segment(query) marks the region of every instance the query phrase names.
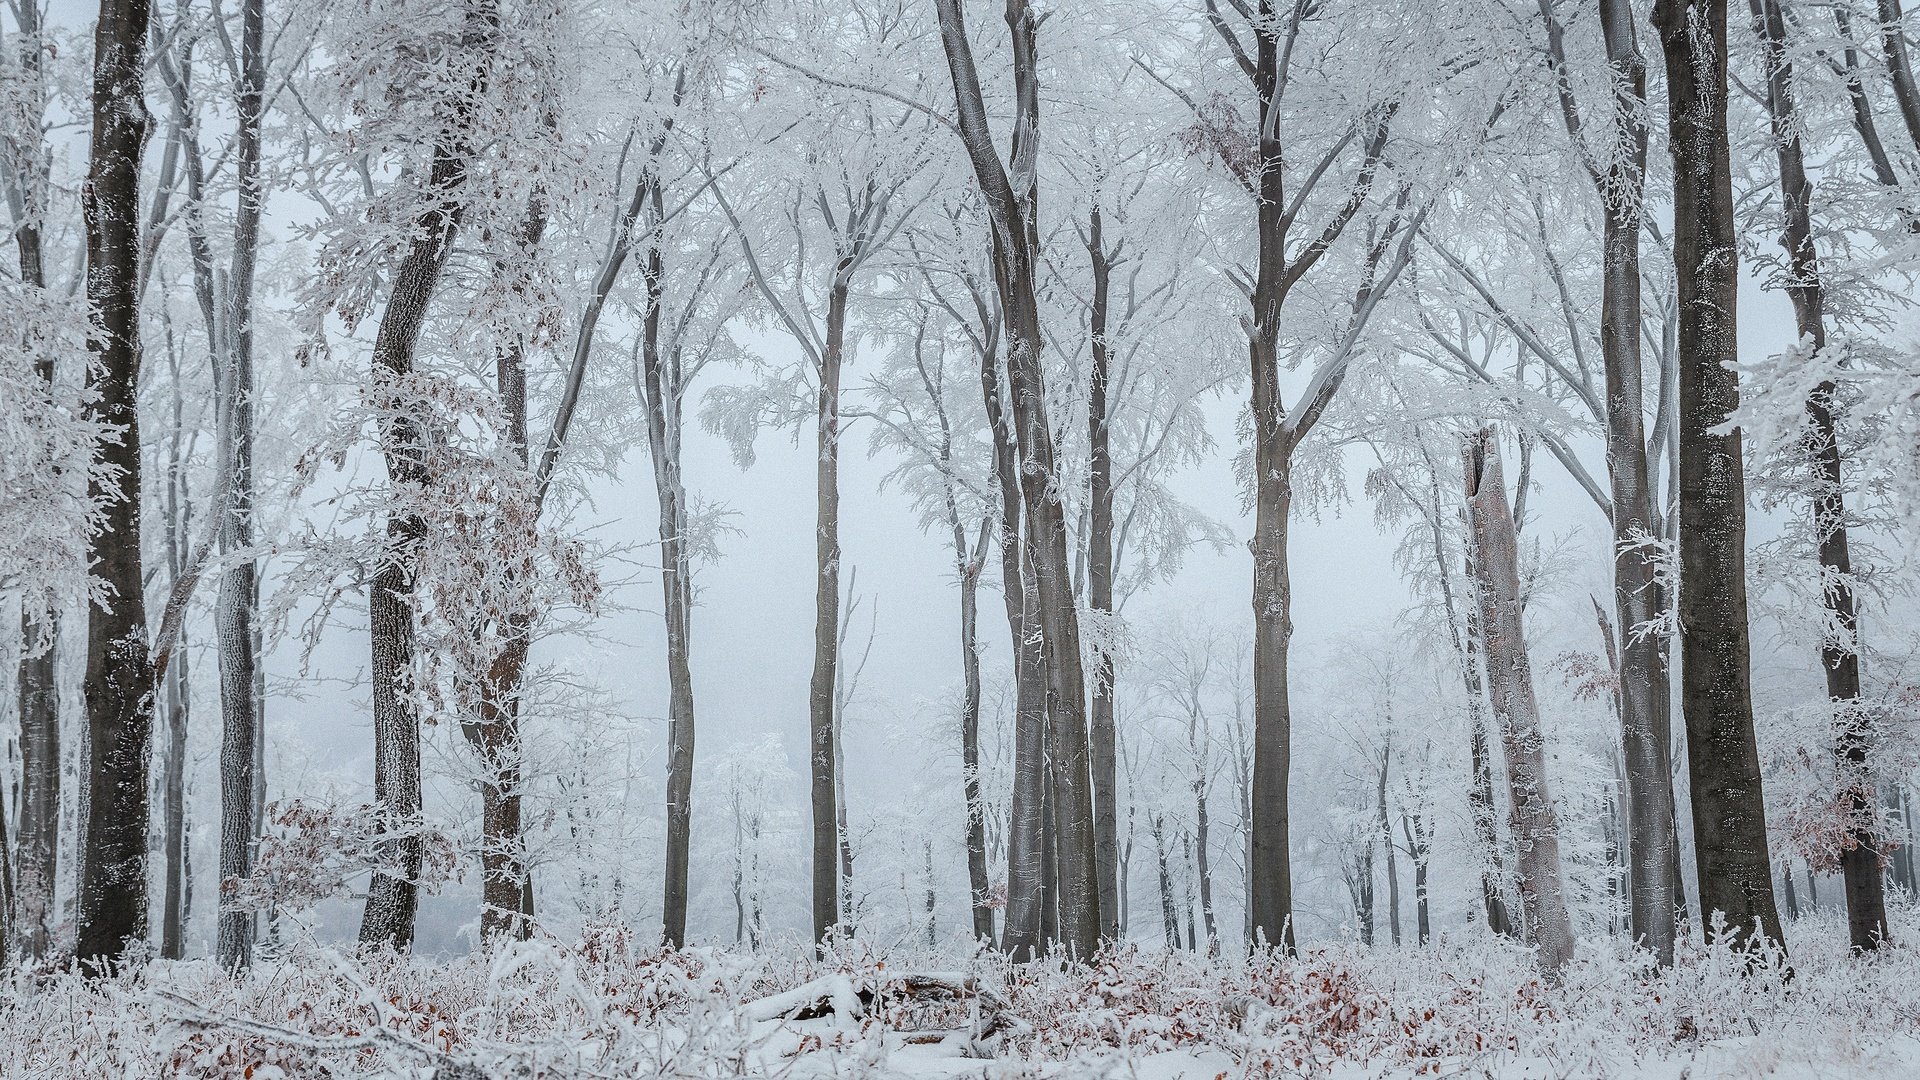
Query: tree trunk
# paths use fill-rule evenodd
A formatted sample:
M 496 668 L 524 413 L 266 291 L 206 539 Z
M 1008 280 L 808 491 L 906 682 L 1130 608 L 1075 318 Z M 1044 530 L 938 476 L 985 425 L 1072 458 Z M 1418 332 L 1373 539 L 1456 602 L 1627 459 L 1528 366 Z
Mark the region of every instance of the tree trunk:
M 1388 916 L 1391 939 L 1395 947 L 1403 943 L 1400 918 L 1400 887 L 1397 870 L 1397 853 L 1390 821 L 1387 796 L 1391 747 L 1390 741 L 1384 749 L 1377 785 L 1377 819 L 1384 847 L 1385 867 L 1388 889 Z
M 21 645 L 17 682 L 17 714 L 20 726 L 20 769 L 19 816 L 13 851 L 12 936 L 8 944 L 34 960 L 46 955 L 57 879 L 60 792 L 59 699 L 56 677 L 60 640 L 58 620 L 47 597 L 22 596 Z M 45 140 L 19 147 L 19 160 L 9 161 L 19 202 L 12 228 L 22 285 L 37 290 L 46 288 L 41 238 L 46 196 Z M 38 3 L 16 6 L 18 62 L 22 76 L 17 104 L 24 111 L 18 120 L 33 131 L 42 125 L 47 91 L 43 64 L 46 48 Z M 35 358 L 35 371 L 41 383 L 50 390 L 54 377 L 54 357 L 45 351 Z
M 253 429 L 254 399 L 252 297 L 259 224 L 264 196 L 260 175 L 261 123 L 265 105 L 264 0 L 243 0 L 235 149 L 239 202 L 235 225 L 233 262 L 227 292 L 229 337 L 225 371 L 219 383 L 218 435 L 227 494 L 226 511 L 219 525 L 219 544 L 225 567 L 216 599 L 215 625 L 221 698 L 219 877 L 223 885 L 249 876 L 259 825 L 255 787 L 264 779 L 259 773 L 262 711 L 257 630 L 258 589 L 257 564 L 253 556 Z M 241 969 L 251 965 L 255 919 L 251 911 L 231 910 L 217 907 L 216 958 L 225 970 Z
M 1429 882 L 1431 842 L 1430 827 L 1420 814 L 1402 813 L 1403 830 L 1414 865 L 1414 879 L 1416 902 L 1417 943 L 1424 945 L 1430 940 L 1430 911 Z
M 648 444 L 656 490 L 669 692 L 669 745 L 666 846 L 663 909 L 663 937 L 669 946 L 682 949 L 686 943 L 695 740 L 695 706 L 690 662 L 692 594 L 688 500 L 682 476 L 681 424 L 686 382 L 678 351 L 664 349 L 661 339 L 662 299 L 666 268 L 658 238 L 650 239 L 643 266 L 647 305 L 643 326 L 642 359 Z M 664 218 L 664 198 L 656 175 L 647 196 L 655 224 Z
M 837 763 L 835 701 L 840 626 L 838 461 L 841 375 L 847 305 L 851 282 L 843 267 L 837 267 L 829 294 L 825 341 L 818 373 L 817 427 L 816 621 L 814 630 L 815 654 L 809 695 L 812 838 L 812 903 L 814 940 L 823 943 L 836 933 L 842 921 L 839 808 L 836 774 Z
M 1500 723 L 1507 768 L 1511 825 L 1517 852 L 1523 925 L 1549 979 L 1557 979 L 1573 955 L 1574 941 L 1562 884 L 1559 829 L 1547 777 L 1542 733 L 1521 617 L 1517 540 L 1493 432 L 1485 428 L 1465 438 L 1463 449 L 1474 567 L 1493 708 Z
M 1879 841 L 1867 823 L 1875 817 L 1875 786 L 1867 763 L 1872 735 L 1868 714 L 1861 701 L 1860 659 L 1856 646 L 1858 616 L 1853 588 L 1841 458 L 1833 409 L 1834 383 L 1826 381 L 1807 400 L 1808 430 L 1806 448 L 1817 485 L 1811 507 L 1829 631 L 1820 650 L 1828 697 L 1834 713 L 1835 756 L 1853 824 L 1840 856 L 1852 948 L 1875 949 L 1888 935 Z M 1748 0 L 1763 37 L 1768 77 L 1767 99 L 1782 198 L 1783 230 L 1779 239 L 1789 258 L 1789 293 L 1802 346 L 1815 352 L 1825 348 L 1824 284 L 1815 245 L 1812 212 L 1813 186 L 1806 172 L 1793 91 L 1793 69 L 1787 54 L 1786 26 L 1780 0 Z
M 994 446 L 996 480 L 1001 502 L 998 541 L 1002 566 L 1003 593 L 1015 666 L 1016 700 L 1013 773 L 1008 841 L 1008 894 L 1001 947 L 1018 961 L 1034 958 L 1042 944 L 1041 915 L 1044 900 L 1042 870 L 1045 715 L 1044 662 L 1032 612 L 1035 605 L 1031 571 L 1021 538 L 1022 500 L 1015 442 L 1006 414 L 997 360 L 993 352 L 982 352 L 981 376 L 983 401 Z
M 88 546 L 93 577 L 111 600 L 91 603 L 85 695 L 90 732 L 76 955 L 84 961 L 112 960 L 147 935 L 148 775 L 154 695 L 140 560 L 141 459 L 137 405 L 140 353 L 138 303 L 140 159 L 149 125 L 142 89 L 149 10 L 148 0 L 102 0 L 95 36 L 92 137 L 88 176 L 82 195 L 87 238 L 87 296 L 93 331 L 88 343 L 88 418 L 112 428 L 95 448 L 99 462 L 115 471 L 89 480 L 90 496 L 105 508 Z
M 1724 365 L 1737 358 L 1736 319 L 1738 268 L 1727 123 L 1726 0 L 1656 0 L 1653 16 L 1662 40 L 1667 70 L 1675 210 L 1674 253 L 1678 281 L 1679 397 L 1678 401 L 1681 696 L 1686 726 L 1703 932 L 1712 934 L 1716 914 L 1725 916 L 1727 932 L 1749 939 L 1756 933 L 1779 942 L 1782 930 L 1775 905 L 1750 689 L 1750 654 L 1745 565 L 1745 493 L 1740 432 L 1712 433 L 1738 406 L 1738 377 Z
M 1210 828 L 1206 784 L 1203 776 L 1194 783 L 1194 791 L 1196 815 L 1195 824 L 1195 867 L 1197 876 L 1202 919 L 1207 951 L 1209 957 L 1218 957 L 1220 950 L 1220 941 L 1214 906 L 1213 887 L 1209 854 Z
M 1089 610 L 1111 619 L 1114 609 L 1114 500 L 1107 400 L 1111 350 L 1107 335 L 1111 263 L 1104 244 L 1101 214 L 1097 202 L 1090 215 L 1087 245 L 1093 266 L 1089 322 L 1091 349 L 1088 408 L 1089 462 L 1087 587 Z M 1095 860 L 1100 902 L 1102 938 L 1111 941 L 1119 939 L 1118 790 L 1114 687 L 1116 673 L 1111 649 L 1104 640 L 1089 658 L 1093 668 L 1090 731 L 1095 819 Z
M 411 698 L 415 661 L 415 629 L 413 624 L 414 546 L 424 538 L 424 524 L 419 514 L 402 510 L 388 516 L 385 551 L 369 590 L 372 702 L 375 748 L 374 798 L 392 835 L 381 842 L 381 863 L 369 886 L 359 934 L 360 942 L 406 951 L 412 942 L 424 843 L 418 833 L 421 806 L 420 723 Z M 427 482 L 420 453 L 425 434 L 404 387 L 413 372 L 417 339 L 466 211 L 459 192 L 466 182 L 470 143 L 458 120 L 435 149 L 426 188 L 431 202 L 415 220 L 413 238 L 396 272 L 373 348 L 374 385 L 388 413 L 381 426 L 381 446 L 392 484 L 398 489 Z M 487 19 L 477 4 L 471 21 Z
M 27 957 L 37 959 L 46 956 L 57 880 L 60 795 L 60 741 L 56 665 L 58 628 L 50 612 L 39 618 L 22 616 L 22 660 L 19 667 L 18 714 L 20 721 L 21 776 L 14 867 L 14 944 Z
M 1648 135 L 1645 123 L 1645 62 L 1636 41 L 1631 0 L 1601 0 L 1601 21 L 1614 87 L 1612 134 L 1627 153 L 1610 155 L 1606 172 L 1593 174 L 1604 208 L 1601 338 L 1607 401 L 1607 445 L 1611 493 L 1616 613 L 1620 638 L 1620 719 L 1627 777 L 1629 900 L 1633 933 L 1663 967 L 1672 963 L 1676 927 L 1670 865 L 1677 865 L 1673 836 L 1669 721 L 1658 635 L 1644 630 L 1660 615 L 1653 604 L 1658 555 L 1650 544 L 1655 528 L 1643 413 L 1640 242 Z
M 947 497 L 948 518 L 952 531 L 961 592 L 961 647 L 964 685 L 961 718 L 961 729 L 964 803 L 967 817 L 965 836 L 972 931 L 975 942 L 994 943 L 994 925 L 987 860 L 984 808 L 979 773 L 979 735 L 982 689 L 978 633 L 978 590 L 988 540 L 987 525 L 983 520 L 979 540 L 969 554 L 968 540 L 949 486 Z M 943 455 L 950 446 L 943 442 Z
M 1149 818 L 1150 832 L 1154 843 L 1157 869 L 1157 881 L 1160 897 L 1163 928 L 1163 938 L 1170 952 L 1179 949 L 1178 919 L 1171 875 L 1165 840 L 1163 817 L 1154 815 Z
M 958 126 L 993 223 L 992 258 L 1006 332 L 1013 421 L 1023 475 L 1034 481 L 1020 486 L 1046 678 L 1048 765 L 1058 800 L 1052 817 L 1058 832 L 1062 939 L 1072 955 L 1086 959 L 1097 950 L 1102 925 L 1095 862 L 1092 778 L 1078 616 L 1071 575 L 1071 551 L 1060 496 L 1041 352 L 1044 344 L 1037 297 L 1039 254 L 1033 162 L 1038 138 L 1037 15 L 1021 0 L 1009 0 L 1005 15 L 1013 40 L 1016 112 L 1012 158 L 1022 188 L 1016 191 L 993 140 L 961 10 L 962 0 L 937 0 L 941 36 L 955 92 Z
M 165 876 L 162 896 L 160 953 L 163 958 L 178 960 L 184 955 L 184 925 L 186 833 L 186 792 L 185 773 L 190 702 L 188 690 L 188 656 L 183 646 L 170 665 L 165 680 L 165 716 L 167 740 L 163 757 L 161 785 L 163 793 L 162 852 Z

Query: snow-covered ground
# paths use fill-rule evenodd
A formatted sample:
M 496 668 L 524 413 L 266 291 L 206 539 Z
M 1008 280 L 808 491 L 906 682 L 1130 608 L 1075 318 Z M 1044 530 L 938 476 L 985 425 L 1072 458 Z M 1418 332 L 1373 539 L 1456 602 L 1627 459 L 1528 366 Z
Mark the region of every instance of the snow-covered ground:
M 0 1075 L 8 1078 L 183 1077 L 780 1077 L 1029 1077 L 1164 1080 L 1283 1077 L 1685 1078 L 1920 1077 L 1920 949 L 1899 943 L 1868 959 L 1847 956 L 1842 925 L 1817 915 L 1794 926 L 1790 969 L 1769 961 L 1751 969 L 1726 951 L 1691 949 L 1673 970 L 1655 974 L 1617 950 L 1589 944 L 1559 987 L 1540 983 L 1522 952 L 1474 937 L 1396 949 L 1335 945 L 1307 949 L 1297 960 L 1220 958 L 1128 949 L 1081 969 L 1045 964 L 1014 970 L 993 957 L 876 956 L 853 947 L 824 962 L 802 950 L 659 952 L 622 929 L 601 929 L 571 943 L 537 942 L 448 962 L 355 956 L 303 946 L 235 981 L 205 962 L 155 962 L 134 973 L 91 983 L 63 973 L 19 974 L 0 993 Z M 1895 926 L 1904 941 L 1917 929 L 1909 914 Z

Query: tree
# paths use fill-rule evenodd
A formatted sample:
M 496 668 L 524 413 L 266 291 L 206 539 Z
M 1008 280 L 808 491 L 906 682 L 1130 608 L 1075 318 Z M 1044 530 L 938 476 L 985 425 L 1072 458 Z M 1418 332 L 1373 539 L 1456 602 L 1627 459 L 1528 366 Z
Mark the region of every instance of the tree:
M 1831 379 L 1818 385 L 1806 400 L 1806 455 L 1817 478 L 1812 510 L 1825 609 L 1831 626 L 1821 641 L 1821 661 L 1835 722 L 1835 752 L 1853 820 L 1869 819 L 1874 801 L 1872 780 L 1868 774 L 1869 712 L 1862 700 L 1857 613 L 1840 447 L 1833 402 L 1837 387 Z M 1783 222 L 1780 241 L 1788 260 L 1786 289 L 1794 308 L 1800 348 L 1815 353 L 1826 347 L 1826 292 L 1814 238 L 1813 187 L 1805 164 L 1796 99 L 1795 72 L 1788 55 L 1786 20 L 1780 0 L 1749 0 L 1762 39 L 1767 78 L 1766 100 L 1777 165 Z M 1881 868 L 1881 847 L 1869 825 L 1851 828 L 1841 859 L 1852 947 L 1863 950 L 1876 948 L 1888 936 Z
M 1562 883 L 1559 827 L 1546 771 L 1541 727 L 1521 618 L 1521 594 L 1516 533 L 1492 429 L 1482 429 L 1465 437 L 1462 447 L 1472 542 L 1474 582 L 1486 650 L 1491 700 L 1500 726 L 1507 767 L 1510 813 L 1520 876 L 1521 914 L 1527 938 L 1536 948 L 1541 965 L 1550 979 L 1557 979 L 1573 955 L 1574 941 Z
M 1739 405 L 1738 375 L 1725 365 L 1736 359 L 1736 303 L 1738 268 L 1727 121 L 1726 0 L 1655 0 L 1654 17 L 1666 63 L 1674 192 L 1674 259 L 1678 274 L 1680 372 L 1678 405 L 1681 698 L 1686 727 L 1703 928 L 1723 915 L 1727 932 L 1746 942 L 1760 936 L 1779 943 L 1782 930 L 1775 905 L 1750 687 L 1750 655 L 1746 581 L 1746 513 L 1741 434 L 1719 428 Z
M 140 521 L 141 449 L 136 395 L 140 366 L 138 274 L 140 258 L 140 157 L 150 125 L 142 88 L 149 14 L 148 0 L 102 0 L 95 36 L 92 137 L 84 205 L 87 239 L 87 297 L 94 334 L 89 337 L 88 416 L 105 430 L 95 447 L 95 458 L 114 472 L 89 477 L 89 495 L 104 504 L 103 519 L 89 541 L 89 560 L 99 589 L 90 603 L 85 691 L 89 744 L 77 955 L 89 961 L 111 961 L 145 937 L 147 925 L 147 782 L 154 701 L 154 663 L 149 651 L 141 565 Z
M 1658 616 L 1657 555 L 1649 541 L 1658 529 L 1643 418 L 1640 242 L 1647 158 L 1646 65 L 1637 43 L 1632 0 L 1599 0 L 1599 15 L 1611 92 L 1599 136 L 1590 141 L 1568 68 L 1563 31 L 1551 0 L 1541 0 L 1565 127 L 1604 207 L 1600 344 L 1605 368 L 1607 458 L 1610 481 L 1609 514 L 1613 528 L 1615 609 L 1620 629 L 1620 709 L 1627 782 L 1631 920 L 1634 934 L 1665 965 L 1673 961 L 1676 848 L 1671 791 L 1669 689 L 1659 638 L 1649 630 Z
M 1058 468 L 1046 402 L 1042 330 L 1036 291 L 1039 268 L 1035 169 L 1039 116 L 1037 37 L 1040 16 L 1022 0 L 1010 0 L 1005 17 L 1012 36 L 1015 111 L 1010 159 L 1003 163 L 988 124 L 985 102 L 960 0 L 937 0 L 941 39 L 953 84 L 960 136 L 984 200 L 992 230 L 991 255 L 1006 340 L 1013 425 L 1022 461 L 1023 536 L 1031 561 L 1046 676 L 1049 770 L 1053 793 L 1051 819 L 1059 853 L 1061 939 L 1071 955 L 1090 957 L 1097 947 L 1101 925 L 1093 830 L 1093 801 L 1079 623 L 1070 570 L 1071 556 L 1057 482 Z M 1031 951 L 1034 941 L 1013 939 L 1012 926 L 1005 946 L 1017 956 Z

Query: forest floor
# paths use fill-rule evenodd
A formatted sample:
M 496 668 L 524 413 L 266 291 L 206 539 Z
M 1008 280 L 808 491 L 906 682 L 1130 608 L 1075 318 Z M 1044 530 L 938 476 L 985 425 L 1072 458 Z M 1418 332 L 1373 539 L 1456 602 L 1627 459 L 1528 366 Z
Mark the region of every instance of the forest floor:
M 1249 1077 L 1479 1077 L 1503 1080 L 1628 1076 L 1678 1080 L 1920 1076 L 1920 947 L 1897 943 L 1868 958 L 1849 957 L 1838 918 L 1818 914 L 1790 931 L 1791 970 L 1774 959 L 1751 969 L 1723 950 L 1690 948 L 1673 969 L 1658 973 L 1622 950 L 1589 944 L 1559 986 L 1542 983 L 1524 953 L 1477 936 L 1398 948 L 1311 946 L 1298 959 L 1221 959 L 1129 947 L 1082 968 L 1043 964 L 1011 969 L 996 958 L 896 954 L 887 959 L 851 948 L 824 962 L 803 950 L 647 949 L 624 929 L 593 930 L 574 942 L 534 942 L 450 961 L 357 955 L 311 945 L 295 947 L 236 981 L 206 961 L 154 962 L 116 978 L 87 981 L 62 973 L 16 972 L 0 990 L 0 1075 L 9 1078 L 183 1077 L 306 1078 L 765 1077 L 796 1080 L 908 1077 L 1209 1080 Z M 1895 922 L 1895 941 L 1914 942 L 1920 921 L 1909 909 Z

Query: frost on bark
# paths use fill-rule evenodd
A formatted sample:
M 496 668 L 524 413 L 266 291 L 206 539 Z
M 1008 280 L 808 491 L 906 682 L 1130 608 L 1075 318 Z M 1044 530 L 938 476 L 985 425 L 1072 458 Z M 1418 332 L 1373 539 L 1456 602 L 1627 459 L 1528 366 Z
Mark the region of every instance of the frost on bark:
M 1650 541 L 1658 532 L 1643 413 L 1642 290 L 1640 255 L 1648 133 L 1646 121 L 1646 64 L 1636 37 L 1632 0 L 1599 0 L 1599 15 L 1613 91 L 1600 137 L 1605 153 L 1589 147 L 1561 45 L 1561 28 L 1546 0 L 1541 1 L 1549 25 L 1549 50 L 1558 77 L 1564 123 L 1603 206 L 1601 339 L 1606 391 L 1606 430 L 1616 614 L 1621 627 L 1618 701 L 1627 779 L 1629 900 L 1632 934 L 1664 964 L 1672 964 L 1675 935 L 1675 851 L 1671 776 L 1669 688 L 1660 636 L 1649 629 L 1659 617 L 1656 549 Z
M 259 769 L 264 704 L 260 690 L 257 563 L 253 555 L 253 431 L 254 425 L 253 286 L 264 192 L 261 177 L 261 123 L 265 105 L 264 0 L 246 0 L 241 6 L 235 151 L 238 197 L 231 273 L 227 276 L 225 366 L 216 384 L 219 404 L 216 418 L 225 511 L 219 524 L 219 544 L 224 563 L 215 604 L 215 628 L 221 696 L 219 879 L 223 884 L 248 878 L 260 825 L 256 790 L 264 780 Z M 216 958 L 224 969 L 246 968 L 252 961 L 255 917 L 252 911 L 230 910 L 223 902 L 216 917 Z
M 1544 743 L 1522 623 L 1517 536 L 1492 430 L 1483 429 L 1464 437 L 1463 453 L 1476 594 L 1483 632 L 1490 694 L 1506 760 L 1510 821 L 1516 852 L 1523 926 L 1548 977 L 1556 978 L 1572 957 L 1574 942 L 1562 880 L 1559 829 L 1545 766 Z
M 368 591 L 375 760 L 374 796 L 390 835 L 380 844 L 380 864 L 369 885 L 359 933 L 360 943 L 406 950 L 412 943 L 424 844 L 418 831 L 421 806 L 421 723 L 413 698 L 416 642 L 413 615 L 416 546 L 426 537 L 420 512 L 399 508 L 387 518 L 384 550 Z M 436 138 L 426 185 L 427 204 L 413 223 L 412 238 L 396 271 L 374 344 L 372 380 L 375 400 L 382 415 L 380 444 L 391 484 L 398 489 L 425 485 L 423 421 L 408 393 L 418 339 L 466 211 L 460 193 L 466 181 L 472 147 L 464 110 L 456 107 L 453 122 Z M 492 30 L 490 5 L 476 3 L 469 13 L 464 45 L 474 46 Z
M 11 862 L 13 893 L 10 913 L 0 913 L 0 925 L 10 923 L 13 934 L 7 945 L 32 959 L 43 958 L 48 947 L 58 869 L 60 786 L 60 735 L 56 670 L 61 641 L 58 618 L 52 610 L 36 611 L 36 598 L 30 593 L 23 599 L 16 699 L 20 746 L 20 783 Z M 47 194 L 47 151 L 44 138 L 29 140 L 16 136 L 0 140 L 0 175 L 13 213 L 12 230 L 21 284 L 33 290 L 46 289 L 42 236 Z M 47 94 L 40 6 L 34 2 L 15 6 L 19 83 L 7 108 L 18 111 L 5 122 L 9 133 L 40 132 Z M 54 378 L 54 356 L 45 351 L 35 358 L 34 373 L 42 386 L 50 391 Z
M 104 595 L 90 603 L 85 696 L 89 739 L 76 954 L 85 961 L 111 960 L 146 937 L 148 775 L 155 688 L 149 651 L 140 559 L 140 451 L 137 399 L 140 358 L 138 299 L 140 160 L 149 125 L 142 89 L 149 11 L 147 0 L 103 0 L 96 28 L 89 171 L 82 197 L 86 227 L 88 308 L 94 332 L 88 342 L 89 418 L 111 429 L 95 448 L 97 460 L 114 471 L 90 477 L 90 495 L 105 507 L 89 545 L 91 572 Z
M 1020 457 L 1023 535 L 1032 576 L 1046 698 L 1047 771 L 1055 797 L 1050 810 L 1058 856 L 1060 939 L 1071 955 L 1089 958 L 1098 948 L 1101 919 L 1095 860 L 1091 766 L 1088 747 L 1086 698 L 1077 608 L 1071 574 L 1071 551 L 1058 484 L 1054 439 L 1047 412 L 1038 293 L 1039 257 L 1035 188 L 1039 101 L 1037 46 L 1038 15 L 1022 0 L 1010 0 L 1005 13 L 1012 40 L 1015 110 L 1010 162 L 1003 162 L 993 139 L 960 0 L 937 0 L 940 32 L 955 95 L 959 130 L 992 223 L 991 253 L 1004 323 L 1013 428 Z M 1008 948 L 1017 950 L 1010 913 Z
M 1663 47 L 1667 75 L 1674 196 L 1674 255 L 1678 288 L 1679 397 L 1677 410 L 1680 591 L 1678 610 L 1682 687 L 1703 930 L 1724 915 L 1727 932 L 1749 942 L 1755 933 L 1780 943 L 1781 928 L 1774 897 L 1750 686 L 1750 652 L 1746 575 L 1746 505 L 1740 432 L 1714 433 L 1739 404 L 1738 376 L 1725 365 L 1737 359 L 1736 318 L 1738 267 L 1727 121 L 1726 0 L 1657 0 L 1653 16 Z
M 1833 407 L 1835 384 L 1829 380 L 1818 386 L 1807 400 L 1806 454 L 1814 480 L 1812 514 L 1825 610 L 1831 628 L 1822 644 L 1821 657 L 1828 700 L 1834 712 L 1835 758 L 1852 825 L 1840 856 L 1852 948 L 1876 949 L 1888 934 L 1881 866 L 1881 846 L 1869 824 L 1874 816 L 1875 789 L 1867 762 L 1871 733 L 1861 698 L 1860 658 L 1857 647 L 1858 615 L 1854 593 L 1840 448 Z M 1768 79 L 1766 96 L 1780 184 L 1783 225 L 1779 240 L 1788 257 L 1789 283 L 1786 289 L 1793 305 L 1801 347 L 1815 355 L 1826 346 L 1825 288 L 1816 248 L 1812 211 L 1813 185 L 1807 174 L 1794 95 L 1794 71 L 1788 54 L 1787 25 L 1780 0 L 1748 0 L 1762 38 Z
M 1112 259 L 1103 237 L 1102 218 L 1097 202 L 1090 214 L 1086 243 L 1092 265 L 1092 291 L 1089 308 L 1091 360 L 1087 405 L 1089 460 L 1087 587 L 1089 610 L 1111 616 L 1114 610 L 1114 492 L 1108 398 L 1111 352 L 1108 330 Z M 1096 648 L 1090 660 L 1093 667 L 1090 734 L 1095 820 L 1095 860 L 1101 908 L 1102 939 L 1116 941 L 1120 936 L 1117 751 L 1115 721 L 1115 668 L 1110 649 Z

